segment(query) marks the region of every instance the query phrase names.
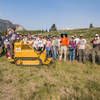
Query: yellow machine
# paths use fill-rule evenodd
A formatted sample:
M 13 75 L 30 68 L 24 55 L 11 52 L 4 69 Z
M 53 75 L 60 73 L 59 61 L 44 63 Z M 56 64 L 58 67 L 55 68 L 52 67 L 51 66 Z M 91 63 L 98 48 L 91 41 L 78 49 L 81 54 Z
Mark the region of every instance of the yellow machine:
M 14 45 L 14 59 L 8 59 L 9 61 L 14 62 L 15 62 L 16 65 L 20 65 L 31 66 L 39 66 L 43 64 L 47 64 L 46 65 L 50 63 L 52 60 L 52 58 L 50 58 L 46 59 L 46 50 L 45 50 L 42 52 L 37 51 L 32 48 L 31 45 L 27 44 L 25 44 L 21 41 L 22 42 L 16 42 Z

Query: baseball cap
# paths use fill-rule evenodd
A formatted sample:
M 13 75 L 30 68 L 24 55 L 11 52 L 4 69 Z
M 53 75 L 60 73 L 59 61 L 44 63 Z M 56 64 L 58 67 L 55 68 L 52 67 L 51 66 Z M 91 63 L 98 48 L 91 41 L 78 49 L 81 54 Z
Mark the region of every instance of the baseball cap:
M 82 33 L 81 35 L 80 33 L 80 37 L 83 37 Z
M 97 37 L 100 35 L 96 34 L 96 38 Z
M 74 36 L 71 36 L 71 38 L 74 38 Z

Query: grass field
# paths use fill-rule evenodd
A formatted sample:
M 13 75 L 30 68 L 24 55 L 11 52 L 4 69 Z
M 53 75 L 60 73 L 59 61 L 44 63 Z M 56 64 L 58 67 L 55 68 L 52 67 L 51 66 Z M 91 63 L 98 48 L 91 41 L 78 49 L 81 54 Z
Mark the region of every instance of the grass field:
M 13 64 L 10 64 L 4 56 L 2 57 L 0 57 L 0 100 L 100 100 L 100 65 L 94 65 L 88 62 L 86 65 L 77 62 L 73 63 L 69 63 L 68 60 L 66 63 L 62 61 L 62 62 L 57 61 L 57 63 L 52 64 L 48 66 L 34 67 L 29 67 L 17 66 Z

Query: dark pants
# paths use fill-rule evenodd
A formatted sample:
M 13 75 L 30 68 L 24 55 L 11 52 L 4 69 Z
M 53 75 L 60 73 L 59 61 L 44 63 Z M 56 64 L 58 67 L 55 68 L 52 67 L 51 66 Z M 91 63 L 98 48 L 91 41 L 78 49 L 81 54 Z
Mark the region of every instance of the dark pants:
M 2 54 L 6 53 L 5 52 L 5 48 L 3 46 L 2 48 Z
M 97 55 L 98 57 L 98 61 L 100 64 L 100 51 L 97 49 L 93 49 L 92 54 L 92 63 L 94 64 L 96 61 L 95 57 L 96 58 Z
M 79 62 L 83 62 L 85 65 L 86 61 L 86 53 L 85 49 L 79 49 Z

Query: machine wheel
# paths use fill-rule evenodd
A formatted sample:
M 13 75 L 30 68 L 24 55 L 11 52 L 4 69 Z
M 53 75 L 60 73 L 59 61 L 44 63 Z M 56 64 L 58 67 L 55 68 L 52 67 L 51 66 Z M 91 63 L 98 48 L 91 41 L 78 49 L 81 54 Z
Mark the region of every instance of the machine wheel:
M 19 66 L 19 65 L 28 66 L 38 66 L 42 65 L 42 60 L 39 58 L 16 58 L 15 63 L 15 64 Z
M 15 63 L 17 66 L 23 65 L 22 64 L 22 59 L 21 58 L 16 58 Z

